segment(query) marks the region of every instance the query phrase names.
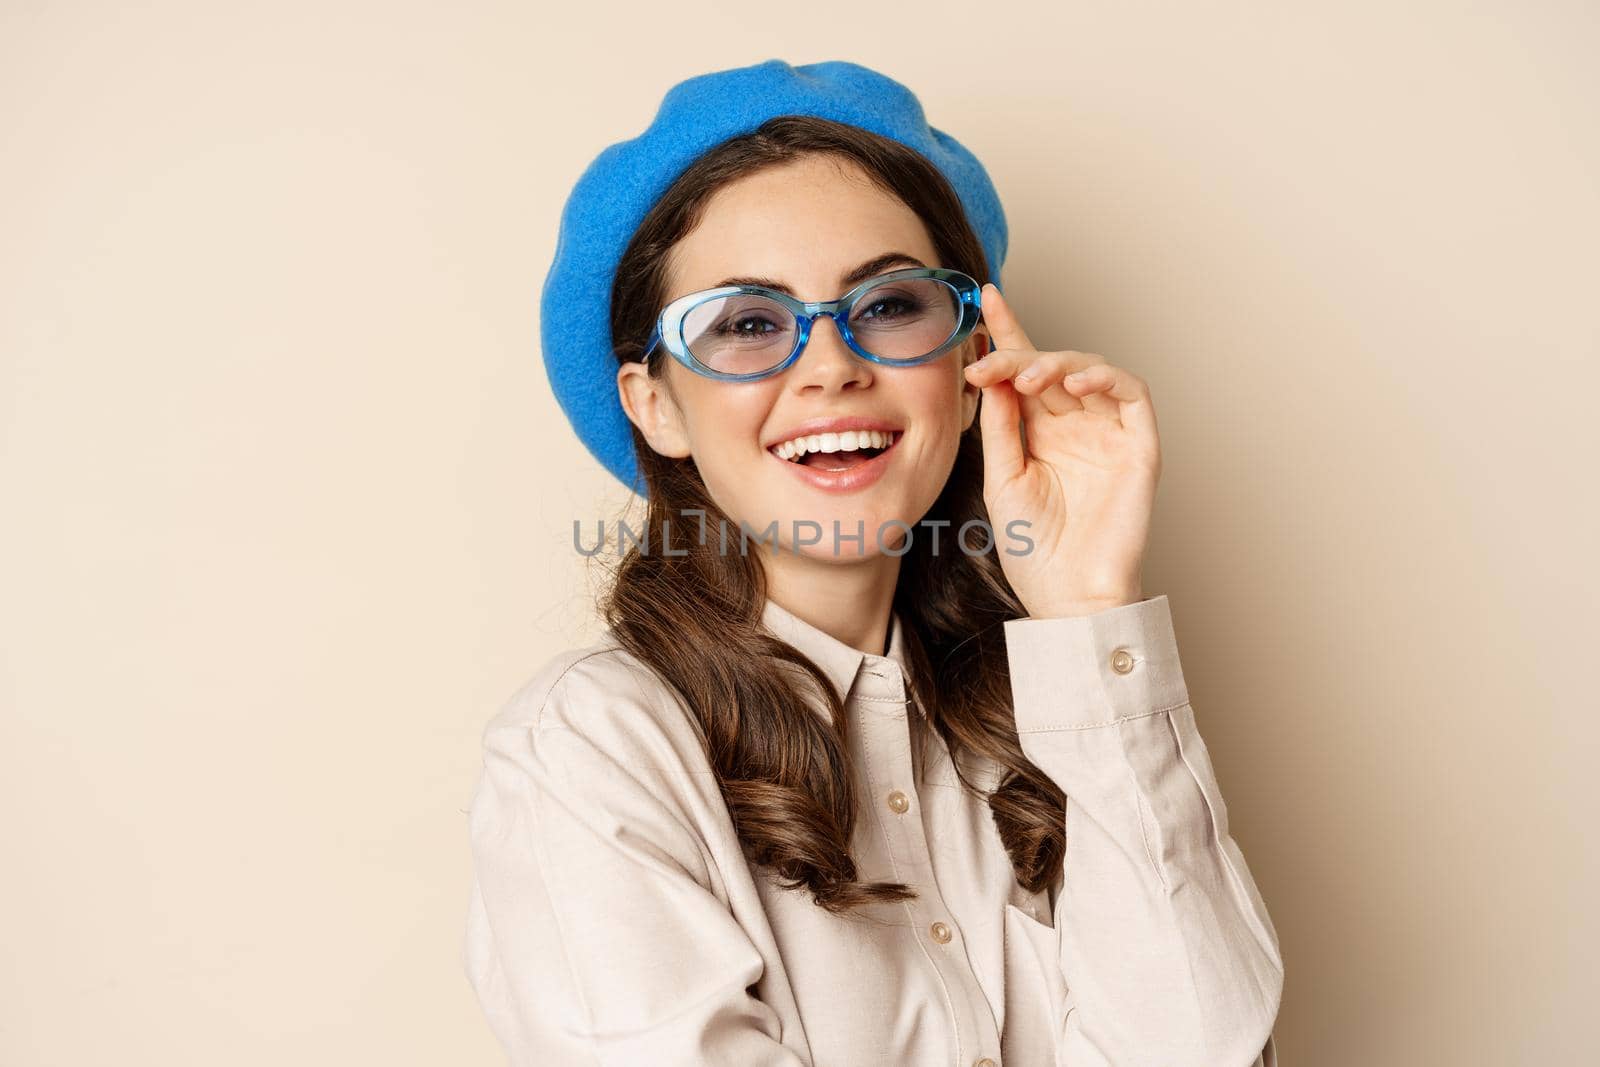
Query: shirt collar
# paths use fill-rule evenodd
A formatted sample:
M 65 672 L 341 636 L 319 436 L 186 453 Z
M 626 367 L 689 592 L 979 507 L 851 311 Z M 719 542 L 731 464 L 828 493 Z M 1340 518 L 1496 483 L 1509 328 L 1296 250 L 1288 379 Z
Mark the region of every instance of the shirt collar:
M 903 625 L 897 612 L 891 612 L 889 646 L 886 655 L 864 653 L 800 618 L 768 597 L 763 608 L 762 623 L 772 633 L 805 654 L 821 668 L 832 684 L 841 702 L 845 701 L 862 666 L 890 668 L 906 673 Z

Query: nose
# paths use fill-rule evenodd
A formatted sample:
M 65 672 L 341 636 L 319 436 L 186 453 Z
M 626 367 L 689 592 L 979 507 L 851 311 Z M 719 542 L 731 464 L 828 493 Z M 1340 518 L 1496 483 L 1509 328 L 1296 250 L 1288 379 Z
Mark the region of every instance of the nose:
M 805 346 L 796 364 L 790 370 L 797 387 L 801 389 L 814 385 L 824 388 L 841 389 L 851 382 L 864 383 L 871 380 L 871 369 L 869 363 L 861 358 L 845 343 L 837 321 L 830 314 L 820 314 L 813 320 Z

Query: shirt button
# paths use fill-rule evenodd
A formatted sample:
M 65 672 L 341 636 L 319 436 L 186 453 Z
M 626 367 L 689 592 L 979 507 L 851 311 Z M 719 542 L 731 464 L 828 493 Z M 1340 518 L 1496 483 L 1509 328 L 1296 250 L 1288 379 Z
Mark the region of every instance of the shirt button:
M 974 1062 L 973 1067 L 997 1067 L 996 1061 L 988 1057 L 983 1057 Z
M 935 940 L 940 943 L 946 943 L 951 940 L 952 934 L 950 927 L 943 922 L 934 922 L 930 929 L 932 935 Z
M 1111 666 L 1118 674 L 1128 674 L 1134 667 L 1134 658 L 1126 648 L 1117 648 L 1111 656 Z
M 909 801 L 906 795 L 900 790 L 894 790 L 887 795 L 887 804 L 890 809 L 896 813 L 903 813 L 907 811 L 909 807 Z

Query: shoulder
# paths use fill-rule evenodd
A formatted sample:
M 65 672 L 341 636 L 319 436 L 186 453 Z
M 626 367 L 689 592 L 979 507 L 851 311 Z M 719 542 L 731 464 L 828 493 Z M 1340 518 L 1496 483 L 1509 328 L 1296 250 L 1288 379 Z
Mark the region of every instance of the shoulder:
M 542 663 L 512 694 L 484 728 L 485 749 L 524 752 L 539 748 L 566 750 L 574 742 L 611 764 L 704 772 L 706 767 L 697 724 L 667 682 L 607 633 L 596 643 L 563 650 Z
M 541 664 L 513 693 L 483 732 L 484 775 L 471 809 L 478 836 L 488 843 L 500 840 L 508 820 L 523 820 L 532 812 L 546 812 L 547 819 L 569 818 L 589 826 L 596 841 L 645 840 L 655 849 L 667 850 L 705 885 L 711 885 L 711 870 L 741 853 L 695 720 L 665 680 L 607 635 L 601 642 L 560 652 Z
M 597 642 L 560 651 L 547 659 L 522 681 L 487 725 L 489 731 L 510 728 L 538 729 L 548 725 L 561 725 L 575 700 L 591 703 L 609 703 L 618 700 L 653 701 L 652 689 L 660 687 L 652 672 L 607 633 Z

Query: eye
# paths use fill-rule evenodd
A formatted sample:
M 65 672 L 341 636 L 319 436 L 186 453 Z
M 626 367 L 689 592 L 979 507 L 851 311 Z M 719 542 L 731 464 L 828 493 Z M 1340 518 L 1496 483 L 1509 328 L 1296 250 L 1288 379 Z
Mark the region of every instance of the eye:
M 719 324 L 715 332 L 722 335 L 737 338 L 746 338 L 761 337 L 782 328 L 779 324 L 762 315 L 732 316 Z
M 858 308 L 855 318 L 885 322 L 899 318 L 914 315 L 923 310 L 922 302 L 913 297 L 899 294 L 872 295 Z

